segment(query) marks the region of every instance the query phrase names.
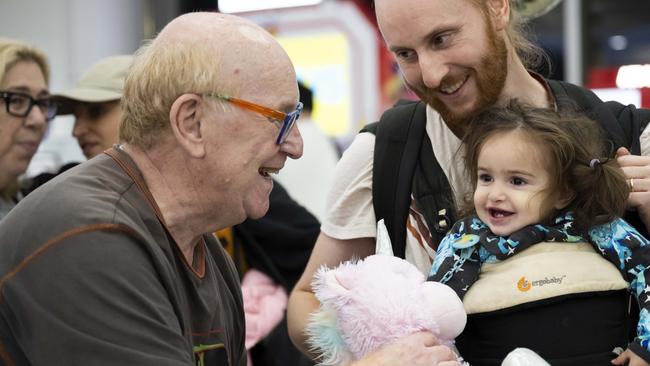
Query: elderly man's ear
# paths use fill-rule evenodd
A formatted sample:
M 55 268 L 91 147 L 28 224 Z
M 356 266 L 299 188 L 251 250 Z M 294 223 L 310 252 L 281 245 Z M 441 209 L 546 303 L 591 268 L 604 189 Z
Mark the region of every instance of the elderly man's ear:
M 202 120 L 201 97 L 194 94 L 184 94 L 175 100 L 171 107 L 169 116 L 171 129 L 173 134 L 179 145 L 183 147 L 189 155 L 195 158 L 203 158 L 206 152 L 205 147 L 206 142 L 201 128 Z

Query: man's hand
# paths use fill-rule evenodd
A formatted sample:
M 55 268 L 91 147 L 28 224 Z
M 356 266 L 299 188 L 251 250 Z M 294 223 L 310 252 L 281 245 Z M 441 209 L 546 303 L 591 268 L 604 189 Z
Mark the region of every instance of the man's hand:
M 650 366 L 650 364 L 648 363 L 629 349 L 628 349 L 623 352 L 616 358 L 610 362 L 614 365 L 618 365 L 639 366 Z
M 460 366 L 457 357 L 449 347 L 440 345 L 437 339 L 430 332 L 419 332 L 401 338 L 390 344 L 384 346 L 354 363 L 350 366 L 402 366 L 406 365 L 413 366 Z
M 616 151 L 616 158 L 626 177 L 631 191 L 628 201 L 628 208 L 632 208 L 636 210 L 648 230 L 650 230 L 650 156 L 644 156 L 632 155 L 626 148 L 622 147 Z

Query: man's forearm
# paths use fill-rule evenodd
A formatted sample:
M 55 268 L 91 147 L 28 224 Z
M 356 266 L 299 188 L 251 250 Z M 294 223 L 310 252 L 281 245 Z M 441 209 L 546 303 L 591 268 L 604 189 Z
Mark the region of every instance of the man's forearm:
M 303 333 L 308 323 L 309 319 L 311 313 L 318 309 L 320 304 L 312 292 L 300 290 L 297 286 L 292 292 L 289 300 L 287 313 L 288 329 L 290 337 L 295 346 L 303 353 L 313 360 L 317 355 L 310 353 L 306 335 Z

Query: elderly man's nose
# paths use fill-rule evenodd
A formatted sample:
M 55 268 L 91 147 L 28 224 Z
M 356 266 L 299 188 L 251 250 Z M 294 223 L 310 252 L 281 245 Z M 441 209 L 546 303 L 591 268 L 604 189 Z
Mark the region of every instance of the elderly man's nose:
M 293 127 L 286 139 L 281 145 L 281 150 L 287 154 L 287 156 L 293 159 L 297 159 L 301 157 L 303 153 L 303 140 L 299 131 L 298 125 L 296 123 Z

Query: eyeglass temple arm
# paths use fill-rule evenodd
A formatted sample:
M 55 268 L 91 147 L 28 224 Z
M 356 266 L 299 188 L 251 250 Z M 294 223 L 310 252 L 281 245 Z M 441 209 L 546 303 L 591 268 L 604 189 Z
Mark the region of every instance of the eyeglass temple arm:
M 258 112 L 272 118 L 282 121 L 286 118 L 286 113 L 284 113 L 268 108 L 255 104 L 239 99 L 233 97 L 229 97 L 228 101 L 234 104 L 236 104 L 248 109 Z

